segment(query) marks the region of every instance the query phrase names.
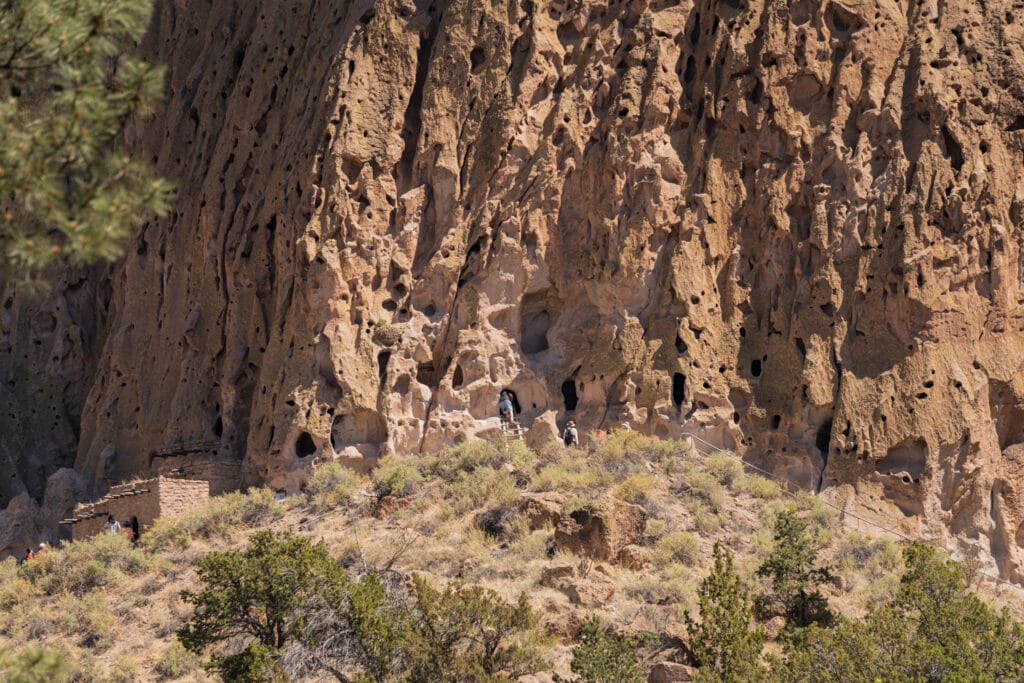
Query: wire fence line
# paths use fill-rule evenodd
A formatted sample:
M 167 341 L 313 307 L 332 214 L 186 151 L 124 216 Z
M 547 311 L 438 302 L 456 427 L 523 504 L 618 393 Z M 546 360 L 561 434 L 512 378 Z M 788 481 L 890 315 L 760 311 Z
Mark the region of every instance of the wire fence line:
M 684 431 L 683 436 L 689 439 L 695 451 L 706 457 L 711 455 L 715 452 L 726 452 L 739 460 L 744 467 L 782 484 L 781 489 L 784 494 L 795 499 L 796 495 L 786 487 L 790 481 L 758 466 L 744 460 L 730 451 L 711 443 L 692 433 Z M 902 541 L 909 543 L 920 541 L 930 543 L 937 543 L 934 539 L 917 538 L 909 536 L 895 529 L 854 514 L 816 495 L 817 500 L 826 506 L 835 510 L 840 513 L 840 519 L 845 526 L 849 526 L 846 519 L 850 518 L 896 537 Z M 1024 587 L 1000 577 L 977 569 L 976 574 L 997 584 L 1006 586 L 1024 595 Z

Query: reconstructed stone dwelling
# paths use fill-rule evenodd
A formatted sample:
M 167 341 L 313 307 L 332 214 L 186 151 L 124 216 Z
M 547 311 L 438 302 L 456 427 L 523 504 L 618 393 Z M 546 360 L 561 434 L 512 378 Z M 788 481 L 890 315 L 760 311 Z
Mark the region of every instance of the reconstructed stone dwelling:
M 116 520 L 127 528 L 145 531 L 157 518 L 178 516 L 207 502 L 211 497 L 239 489 L 240 483 L 239 462 L 188 462 L 173 457 L 159 464 L 159 474 L 152 478 L 112 486 L 104 496 L 93 502 L 77 506 L 72 516 L 60 522 L 70 527 L 72 540 L 80 540 L 102 532 L 108 515 L 113 515 Z

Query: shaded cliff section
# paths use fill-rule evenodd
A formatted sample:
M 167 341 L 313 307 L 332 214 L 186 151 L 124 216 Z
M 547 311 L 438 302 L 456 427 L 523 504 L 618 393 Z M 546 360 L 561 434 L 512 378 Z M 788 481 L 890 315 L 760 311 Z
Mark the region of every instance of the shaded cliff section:
M 1020 443 L 1024 443 L 1024 183 L 1024 5 L 1019 0 L 900 2 L 394 0 L 296 3 L 161 2 L 146 49 L 169 65 L 169 107 L 133 133 L 161 172 L 178 180 L 181 199 L 171 217 L 145 226 L 109 278 L 87 277 L 43 305 L 7 293 L 0 332 L 5 404 L 0 451 L 14 474 L 0 489 L 3 501 L 46 496 L 46 478 L 71 463 L 84 480 L 63 472 L 60 501 L 145 469 L 154 451 L 214 440 L 218 457 L 244 460 L 247 482 L 296 489 L 313 460 L 336 457 L 362 467 L 385 453 L 427 450 L 494 430 L 497 390 L 514 389 L 533 440 L 546 438 L 571 415 L 584 430 L 622 424 L 667 438 L 690 432 L 730 448 L 848 507 L 995 563 L 1005 576 L 1021 579 Z

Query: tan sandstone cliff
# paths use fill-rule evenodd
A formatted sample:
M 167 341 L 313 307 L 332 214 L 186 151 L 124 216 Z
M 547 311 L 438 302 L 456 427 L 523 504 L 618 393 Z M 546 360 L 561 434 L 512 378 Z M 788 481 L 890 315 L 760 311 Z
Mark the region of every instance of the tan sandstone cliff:
M 6 293 L 0 316 L 0 459 L 12 476 L 0 483 L 0 501 L 24 512 L 46 496 L 51 516 L 71 500 L 149 466 L 153 452 L 213 439 L 223 458 L 243 459 L 247 482 L 295 489 L 312 460 L 335 456 L 360 464 L 386 453 L 437 449 L 455 440 L 495 431 L 497 391 L 514 389 L 531 439 L 545 439 L 572 414 L 584 430 L 622 424 L 667 438 L 692 431 L 856 510 L 994 562 L 1005 576 L 1024 581 L 1024 172 L 1024 1 L 529 0 L 225 1 L 161 0 L 146 49 L 170 66 L 167 112 L 138 126 L 132 137 L 181 188 L 175 214 L 142 229 L 110 276 L 76 276 L 45 303 Z

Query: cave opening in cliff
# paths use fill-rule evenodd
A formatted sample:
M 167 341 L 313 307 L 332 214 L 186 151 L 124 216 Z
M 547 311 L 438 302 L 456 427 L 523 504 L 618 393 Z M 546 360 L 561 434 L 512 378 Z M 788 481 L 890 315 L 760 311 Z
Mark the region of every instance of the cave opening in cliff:
M 675 347 L 679 355 L 683 355 L 687 353 L 688 348 L 684 340 L 677 334 L 675 341 Z
M 821 453 L 826 454 L 828 453 L 829 446 L 831 439 L 831 433 L 833 425 L 833 421 L 830 419 L 825 422 L 818 428 L 815 439 L 815 444 L 817 448 Z
M 334 451 L 339 452 L 351 446 L 382 443 L 386 438 L 387 432 L 385 419 L 377 412 L 370 409 L 354 409 L 354 410 L 337 414 L 333 419 L 331 429 L 331 444 Z
M 673 403 L 677 408 L 681 407 L 685 399 L 685 392 L 686 378 L 684 374 L 677 372 L 673 374 L 672 387 L 672 399 Z
M 523 298 L 521 309 L 521 328 L 520 332 L 521 346 L 524 353 L 529 355 L 543 352 L 549 348 L 548 332 L 551 324 L 551 315 L 548 309 L 548 294 L 546 290 L 541 292 L 528 295 Z
M 461 387 L 464 382 L 464 374 L 461 366 L 457 364 L 454 370 L 452 380 L 452 387 L 457 388 Z
M 570 379 L 562 383 L 561 388 L 561 392 L 563 396 L 565 409 L 568 411 L 574 411 L 576 408 L 578 403 L 578 399 L 575 382 L 574 380 Z
M 378 372 L 380 381 L 382 385 L 385 383 L 387 375 L 387 369 L 389 361 L 390 361 L 391 353 L 387 351 L 381 351 L 378 355 L 377 362 L 378 360 Z
M 297 457 L 304 458 L 313 455 L 317 449 L 316 445 L 311 436 L 308 432 L 302 432 L 296 441 L 295 448 Z
M 762 372 L 762 361 L 759 359 L 753 359 L 751 362 L 750 370 L 752 377 L 756 378 L 761 376 Z

